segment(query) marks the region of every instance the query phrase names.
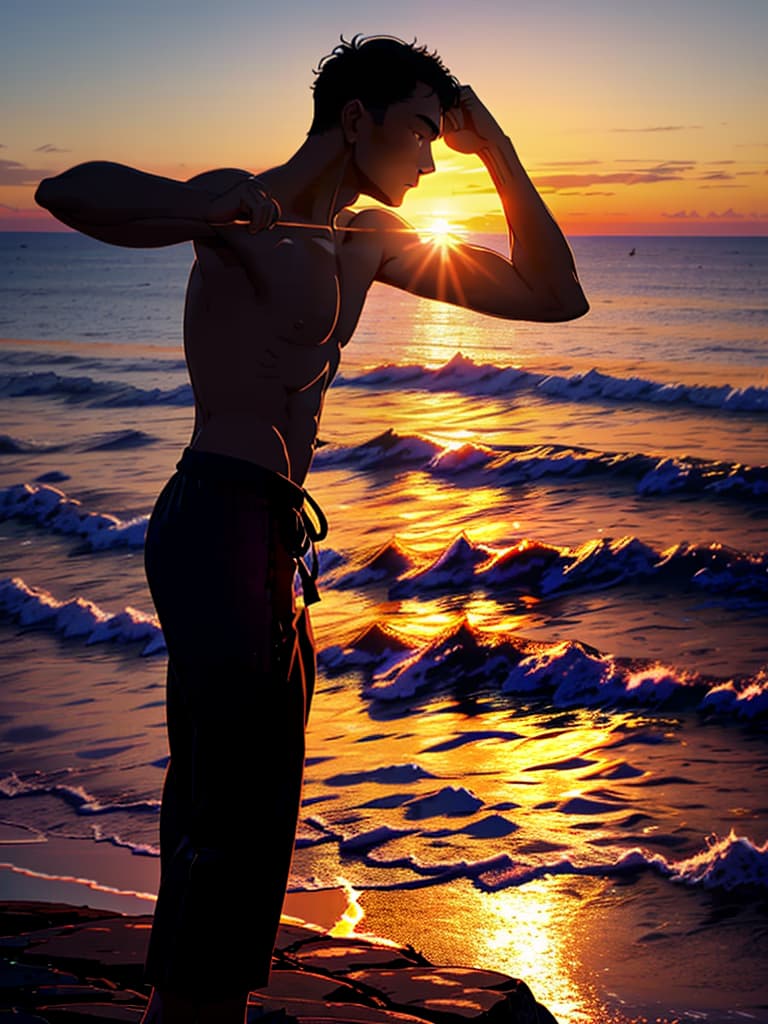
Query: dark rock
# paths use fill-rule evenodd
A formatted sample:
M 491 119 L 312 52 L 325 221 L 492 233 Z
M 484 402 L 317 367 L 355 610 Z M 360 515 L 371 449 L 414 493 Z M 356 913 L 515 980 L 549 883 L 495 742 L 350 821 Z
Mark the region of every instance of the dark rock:
M 411 947 L 403 947 L 371 938 L 334 938 L 315 928 L 288 921 L 280 927 L 270 986 L 250 994 L 249 1024 L 397 1024 L 557 1024 L 551 1014 L 537 1004 L 525 983 L 498 972 L 459 967 L 433 967 Z M 149 916 L 129 917 L 54 904 L 0 903 L 0 918 L 7 935 L 0 943 L 0 1001 L 14 1013 L 0 1012 L 0 1024 L 92 1024 L 99 1021 L 139 1023 L 150 991 L 142 982 L 143 965 L 151 924 Z
M 0 1024 L 48 1024 L 48 1021 L 39 1016 L 30 1014 L 23 1011 L 19 1012 L 15 1011 L 0 1011 Z
M 74 975 L 61 972 L 44 966 L 21 963 L 3 959 L 0 963 L 0 997 L 9 990 L 38 988 L 45 985 L 58 985 L 77 984 L 78 980 Z
M 338 939 L 325 936 L 319 939 L 313 938 L 292 951 L 295 958 L 300 964 L 311 970 L 321 970 L 346 973 L 366 967 L 393 968 L 403 966 L 423 965 L 427 962 L 413 950 L 364 939 Z
M 143 967 L 151 924 L 151 917 L 112 917 L 98 919 L 25 933 L 27 946 L 16 954 L 26 961 L 41 961 L 81 974 L 109 973 L 112 979 L 124 985 L 134 986 L 141 985 L 143 978 Z
M 111 1003 L 85 1003 L 81 1004 L 49 1005 L 39 1007 L 40 1012 L 44 1014 L 44 1019 L 51 1024 L 94 1024 L 99 1021 L 105 1021 L 126 1022 L 126 1024 L 139 1024 L 143 1013 L 143 1007 L 130 1007 L 118 1005 Z
M 96 919 L 114 917 L 113 912 L 85 907 L 75 907 L 66 904 L 26 901 L 0 902 L 0 936 L 17 936 L 27 931 Z
M 354 1004 L 284 998 L 277 1001 L 262 998 L 255 992 L 249 1000 L 248 1024 L 258 1024 L 262 1014 L 284 1010 L 289 1024 L 292 1018 L 305 1024 L 316 1022 L 341 1022 L 341 1024 L 424 1024 L 423 1018 L 391 1010 Z

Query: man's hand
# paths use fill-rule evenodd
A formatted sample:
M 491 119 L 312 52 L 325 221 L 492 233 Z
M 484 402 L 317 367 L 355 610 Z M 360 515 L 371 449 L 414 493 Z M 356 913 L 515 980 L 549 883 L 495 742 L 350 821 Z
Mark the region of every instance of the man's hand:
M 281 209 L 277 201 L 264 190 L 256 177 L 251 176 L 243 179 L 213 200 L 209 207 L 206 220 L 209 224 L 221 226 L 244 221 L 248 221 L 248 231 L 254 234 L 273 227 L 281 215 Z
M 444 141 L 449 148 L 462 153 L 477 153 L 493 142 L 503 138 L 503 133 L 495 119 L 469 86 L 465 85 L 461 87 L 459 105 L 446 112 L 444 119 Z

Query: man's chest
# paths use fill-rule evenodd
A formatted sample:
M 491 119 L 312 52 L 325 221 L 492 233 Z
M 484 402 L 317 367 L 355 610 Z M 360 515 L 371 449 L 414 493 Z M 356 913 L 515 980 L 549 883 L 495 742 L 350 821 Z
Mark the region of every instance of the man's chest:
M 286 342 L 312 347 L 321 346 L 332 339 L 337 346 L 346 344 L 354 330 L 377 265 L 375 256 L 371 249 L 345 233 L 307 226 L 288 228 L 280 227 L 253 236 L 240 226 L 225 231 L 220 245 L 199 247 L 198 256 L 209 299 L 217 303 L 225 294 L 230 308 L 238 308 L 244 316 L 249 310 L 258 321 L 259 331 Z

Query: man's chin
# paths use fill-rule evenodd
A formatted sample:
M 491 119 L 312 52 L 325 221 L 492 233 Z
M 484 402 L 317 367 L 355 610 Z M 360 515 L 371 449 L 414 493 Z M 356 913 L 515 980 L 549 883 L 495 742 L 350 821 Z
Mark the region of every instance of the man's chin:
M 407 185 L 401 187 L 402 190 L 395 194 L 386 193 L 381 187 L 373 183 L 370 179 L 361 174 L 361 180 L 359 185 L 361 193 L 368 195 L 371 198 L 389 207 L 397 207 L 401 206 L 408 191 L 415 186 Z

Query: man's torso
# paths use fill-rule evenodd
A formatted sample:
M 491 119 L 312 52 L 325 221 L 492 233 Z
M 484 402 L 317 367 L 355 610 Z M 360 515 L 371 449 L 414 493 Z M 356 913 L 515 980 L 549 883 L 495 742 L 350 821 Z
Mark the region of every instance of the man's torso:
M 334 231 L 322 226 L 287 227 L 280 224 L 268 231 L 251 234 L 243 224 L 220 229 L 218 239 L 196 242 L 196 256 L 189 282 L 185 313 L 185 349 L 196 401 L 196 423 L 192 446 L 248 459 L 302 483 L 311 461 L 324 395 L 337 370 L 342 347 L 350 340 L 380 261 L 380 248 L 375 231 Z M 336 226 L 355 226 L 349 210 L 340 212 Z M 368 218 L 362 213 L 355 220 L 365 222 Z

